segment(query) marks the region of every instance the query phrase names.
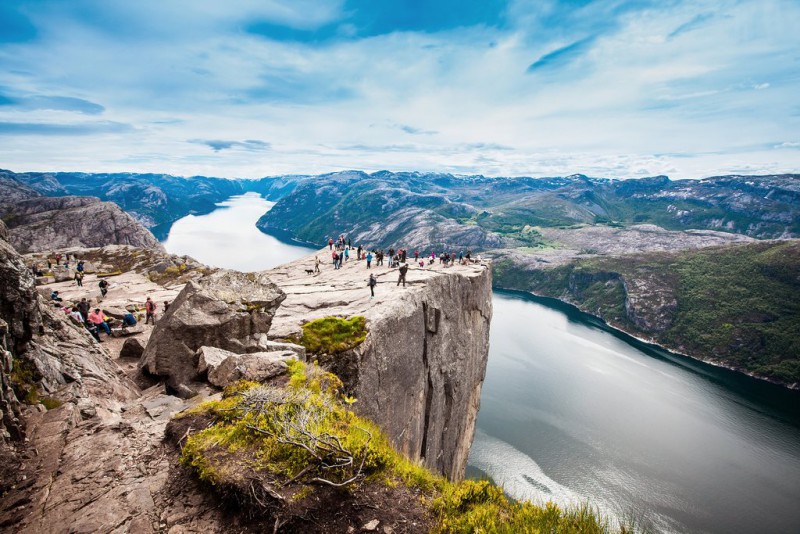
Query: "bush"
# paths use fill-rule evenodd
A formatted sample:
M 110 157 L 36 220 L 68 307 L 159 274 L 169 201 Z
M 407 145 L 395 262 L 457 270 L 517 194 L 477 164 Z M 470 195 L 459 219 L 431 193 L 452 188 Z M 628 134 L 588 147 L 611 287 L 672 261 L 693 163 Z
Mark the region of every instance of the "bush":
M 355 316 L 348 319 L 344 319 L 337 317 L 325 317 L 310 322 L 303 325 L 303 334 L 299 342 L 310 352 L 315 353 L 337 354 L 351 349 L 357 346 L 365 340 L 367 332 L 365 316 Z

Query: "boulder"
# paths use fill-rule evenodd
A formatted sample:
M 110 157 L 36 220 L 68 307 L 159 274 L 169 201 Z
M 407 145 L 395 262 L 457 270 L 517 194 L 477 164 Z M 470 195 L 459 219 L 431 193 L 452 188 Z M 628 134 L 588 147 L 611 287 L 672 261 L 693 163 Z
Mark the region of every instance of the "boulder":
M 296 354 L 291 351 L 274 351 L 245 354 L 230 354 L 220 365 L 208 371 L 208 379 L 211 384 L 220 387 L 225 387 L 240 380 L 248 380 L 261 382 L 286 372 L 288 366 L 285 360 L 296 359 Z
M 235 356 L 235 353 L 215 347 L 202 346 L 198 351 L 198 373 L 207 373 L 212 371 L 230 356 Z
M 39 276 L 35 278 L 35 285 L 39 286 L 40 285 L 45 285 L 50 284 L 55 282 L 55 278 L 51 276 Z
M 56 282 L 60 282 L 69 281 L 74 279 L 75 273 L 71 268 L 61 267 L 53 267 L 52 271 Z
M 264 350 L 258 343 L 269 330 L 275 311 L 286 296 L 264 273 L 243 273 L 226 270 L 220 270 L 199 280 L 188 282 L 184 288 L 155 326 L 139 366 L 150 374 L 165 377 L 169 387 L 176 391 L 188 391 L 178 386 L 191 384 L 198 376 L 198 348 L 205 346 L 216 347 L 239 354 Z
M 137 338 L 128 338 L 124 342 L 120 351 L 119 358 L 140 358 L 145 351 L 145 347 L 141 340 Z
M 306 350 L 303 346 L 287 342 L 281 342 L 269 340 L 266 336 L 263 336 L 261 340 L 257 343 L 262 350 L 267 352 L 276 351 L 289 351 L 294 352 L 300 361 L 306 361 Z

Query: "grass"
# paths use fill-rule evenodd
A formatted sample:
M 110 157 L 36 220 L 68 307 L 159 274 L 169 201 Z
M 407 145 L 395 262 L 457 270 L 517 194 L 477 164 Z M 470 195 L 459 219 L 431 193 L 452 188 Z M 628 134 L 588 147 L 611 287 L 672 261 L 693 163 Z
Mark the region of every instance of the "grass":
M 303 325 L 303 334 L 298 342 L 313 354 L 337 354 L 352 349 L 364 341 L 367 333 L 365 316 L 354 316 L 348 319 L 336 317 L 326 317 L 311 321 Z
M 222 400 L 203 404 L 180 417 L 204 415 L 212 418 L 213 424 L 189 436 L 182 450 L 182 462 L 196 473 L 200 479 L 219 488 L 240 488 L 236 499 L 247 498 L 246 493 L 252 491 L 252 480 L 267 480 L 275 490 L 286 493 L 291 504 L 311 499 L 321 486 L 313 481 L 323 477 L 338 483 L 355 477 L 356 481 L 338 490 L 343 493 L 370 484 L 396 490 L 412 488 L 418 497 L 419 510 L 432 520 L 436 533 L 499 533 L 538 532 L 601 533 L 614 531 L 608 521 L 588 506 L 565 511 L 552 503 L 542 506 L 509 500 L 500 488 L 485 480 L 470 480 L 454 483 L 409 460 L 394 450 L 385 434 L 373 423 L 348 410 L 340 395 L 341 383 L 336 376 L 323 371 L 317 366 L 294 361 L 290 363 L 290 380 L 284 389 L 250 383 L 240 383 L 226 390 Z M 302 437 L 291 429 L 302 427 L 315 436 L 332 437 L 353 455 L 353 464 L 333 468 L 318 460 L 310 451 L 321 456 L 325 451 L 311 440 L 306 448 L 292 444 Z M 252 399 L 276 398 L 253 411 Z

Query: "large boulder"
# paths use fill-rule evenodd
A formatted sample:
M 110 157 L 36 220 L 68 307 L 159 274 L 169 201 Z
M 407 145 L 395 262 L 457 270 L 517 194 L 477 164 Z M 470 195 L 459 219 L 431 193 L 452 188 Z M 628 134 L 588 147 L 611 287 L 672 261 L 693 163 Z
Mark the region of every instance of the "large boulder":
M 140 339 L 136 338 L 128 338 L 124 342 L 120 351 L 119 358 L 141 358 L 144 352 L 145 348 Z
M 139 366 L 150 374 L 165 377 L 169 387 L 178 392 L 187 391 L 186 387 L 198 377 L 198 348 L 205 346 L 216 347 L 239 354 L 264 350 L 259 344 L 264 334 L 268 333 L 276 309 L 285 298 L 285 294 L 263 273 L 244 273 L 222 270 L 195 281 L 190 281 L 172 303 L 167 312 L 155 326 Z
M 231 354 L 217 366 L 210 369 L 208 373 L 208 381 L 212 384 L 219 387 L 225 387 L 240 380 L 246 380 L 262 382 L 286 372 L 288 367 L 286 360 L 296 359 L 296 354 L 291 351 L 274 351 L 245 354 Z
M 209 373 L 215 369 L 231 356 L 235 356 L 235 353 L 215 347 L 202 346 L 198 351 L 198 373 Z

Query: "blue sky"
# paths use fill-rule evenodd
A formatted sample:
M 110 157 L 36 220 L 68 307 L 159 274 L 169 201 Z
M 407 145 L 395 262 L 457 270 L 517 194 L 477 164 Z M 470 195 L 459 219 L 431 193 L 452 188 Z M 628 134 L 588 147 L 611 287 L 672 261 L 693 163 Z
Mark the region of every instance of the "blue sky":
M 552 176 L 582 173 L 595 176 L 634 177 L 661 174 L 681 178 L 733 173 L 800 172 L 800 0 L 601 1 L 399 0 L 227 0 L 223 2 L 196 0 L 0 0 L 0 167 L 15 170 L 133 171 L 247 177 L 292 173 L 318 173 L 344 169 L 441 171 L 467 174 Z

